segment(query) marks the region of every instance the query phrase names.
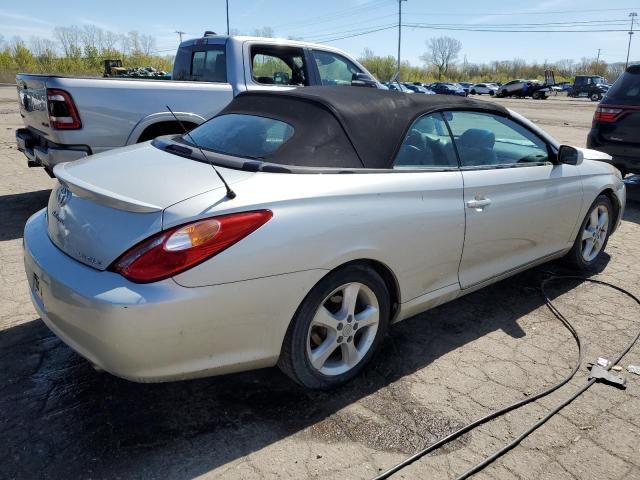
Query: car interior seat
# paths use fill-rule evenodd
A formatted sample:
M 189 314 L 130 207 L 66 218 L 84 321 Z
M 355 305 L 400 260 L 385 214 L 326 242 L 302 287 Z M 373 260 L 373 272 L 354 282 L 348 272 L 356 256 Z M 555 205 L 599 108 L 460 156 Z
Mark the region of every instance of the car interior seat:
M 498 164 L 497 156 L 494 150 L 495 140 L 495 135 L 492 131 L 476 128 L 470 128 L 463 133 L 459 138 L 457 145 L 460 151 L 463 166 L 489 165 Z

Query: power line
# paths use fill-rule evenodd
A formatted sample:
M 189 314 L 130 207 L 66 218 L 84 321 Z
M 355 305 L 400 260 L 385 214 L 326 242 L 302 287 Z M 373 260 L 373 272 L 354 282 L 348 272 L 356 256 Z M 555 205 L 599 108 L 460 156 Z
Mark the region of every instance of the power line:
M 574 15 L 588 13 L 622 11 L 627 11 L 637 7 L 627 7 L 625 8 L 588 9 L 548 11 L 541 12 L 533 11 L 513 12 L 509 13 L 505 12 L 489 12 L 467 13 L 462 13 L 454 12 L 456 13 L 430 12 L 426 13 L 420 12 L 407 12 L 408 15 L 420 15 L 433 17 L 434 16 L 469 16 L 476 17 L 481 14 L 488 16 L 509 16 L 532 15 L 544 15 L 569 13 Z
M 331 42 L 360 36 L 378 32 L 386 30 L 398 28 L 396 24 L 393 24 L 388 26 L 361 32 L 349 35 L 321 40 L 316 40 L 317 43 L 327 43 Z
M 590 32 L 594 33 L 615 32 L 627 32 L 627 29 L 581 29 L 561 30 L 557 29 L 553 30 L 531 29 L 526 30 L 489 28 L 481 27 L 477 28 L 471 27 L 458 27 L 448 26 L 444 27 L 426 24 L 405 24 L 407 27 L 416 28 L 437 30 L 456 31 L 482 32 L 501 33 L 586 33 Z

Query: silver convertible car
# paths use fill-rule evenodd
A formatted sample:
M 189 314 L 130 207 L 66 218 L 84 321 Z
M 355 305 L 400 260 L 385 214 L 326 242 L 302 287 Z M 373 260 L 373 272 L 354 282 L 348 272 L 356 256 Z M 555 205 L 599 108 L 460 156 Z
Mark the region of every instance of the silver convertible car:
M 518 114 L 491 103 L 450 96 L 411 95 L 365 88 L 310 87 L 298 90 L 242 93 L 216 117 L 183 136 L 165 137 L 55 167 L 58 180 L 46 208 L 29 218 L 24 233 L 25 265 L 34 304 L 42 319 L 64 342 L 102 370 L 133 381 L 163 381 L 211 375 L 277 365 L 294 380 L 312 389 L 330 388 L 351 379 L 363 369 L 381 343 L 389 325 L 551 259 L 564 257 L 578 268 L 588 268 L 598 260 L 624 212 L 625 190 L 619 171 L 600 160 L 608 157 L 598 152 L 562 145 Z

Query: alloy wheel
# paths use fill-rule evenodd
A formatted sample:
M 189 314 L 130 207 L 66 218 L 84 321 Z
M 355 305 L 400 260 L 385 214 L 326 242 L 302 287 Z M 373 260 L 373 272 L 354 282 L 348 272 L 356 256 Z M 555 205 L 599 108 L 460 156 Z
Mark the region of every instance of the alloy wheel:
M 601 251 L 606 241 L 609 230 L 609 211 L 606 205 L 596 205 L 591 212 L 582 234 L 582 256 L 585 261 L 590 262 L 594 260 Z
M 309 326 L 306 343 L 307 357 L 313 368 L 324 375 L 331 376 L 344 374 L 356 366 L 365 356 L 373 344 L 380 321 L 380 309 L 378 300 L 372 290 L 364 284 L 357 282 L 351 282 L 338 287 L 321 302 Z

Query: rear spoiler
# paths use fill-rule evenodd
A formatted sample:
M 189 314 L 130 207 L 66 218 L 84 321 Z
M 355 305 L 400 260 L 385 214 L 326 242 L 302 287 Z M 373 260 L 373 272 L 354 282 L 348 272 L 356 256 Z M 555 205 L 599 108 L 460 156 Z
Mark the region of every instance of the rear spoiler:
M 149 213 L 163 211 L 162 207 L 143 202 L 105 190 L 101 188 L 86 182 L 70 174 L 65 168 L 66 164 L 62 163 L 55 166 L 54 173 L 60 183 L 67 187 L 73 193 L 79 197 L 92 200 L 102 205 L 117 209 L 138 213 Z

